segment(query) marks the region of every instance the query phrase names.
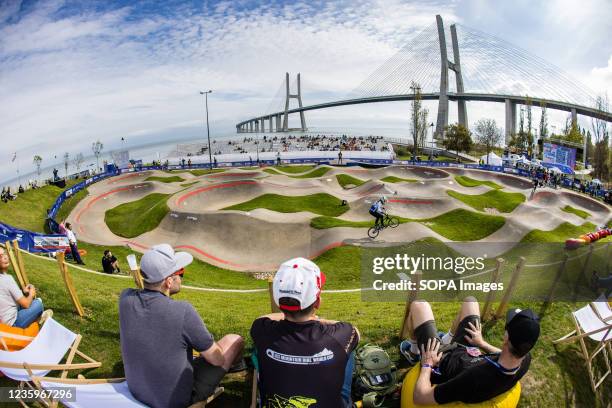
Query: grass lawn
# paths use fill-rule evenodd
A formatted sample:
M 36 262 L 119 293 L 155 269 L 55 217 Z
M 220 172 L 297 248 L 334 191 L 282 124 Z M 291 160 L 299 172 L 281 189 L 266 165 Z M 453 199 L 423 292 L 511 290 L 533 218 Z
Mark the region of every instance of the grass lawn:
M 191 182 L 180 184 L 181 187 L 189 187 L 193 185 L 198 183 L 198 181 L 195 181 Z
M 21 194 L 17 194 L 17 199 L 6 203 L 0 201 L 0 222 L 6 223 L 12 226 L 23 229 L 36 232 L 43 232 L 45 227 L 45 222 L 47 211 L 53 204 L 63 190 L 53 185 L 47 185 L 37 189 L 30 189 Z M 82 178 L 77 180 L 67 180 L 66 189 L 83 181 Z M 73 199 L 72 201 L 78 201 Z M 57 219 L 60 219 L 58 215 Z
M 164 177 L 152 176 L 147 178 L 143 181 L 156 181 L 166 183 L 181 182 L 186 180 L 181 177 L 177 176 Z
M 75 315 L 59 274 L 57 263 L 26 255 L 25 262 L 29 277 L 45 302 L 45 306 L 53 309 L 55 319 L 70 329 L 82 335 L 81 350 L 103 363 L 100 368 L 83 372 L 89 378 L 124 377 L 119 338 L 118 301 L 120 292 L 127 287 L 133 287 L 133 280 L 91 274 L 70 268 L 75 287 L 86 312 L 83 319 Z M 519 407 L 572 406 L 604 407 L 610 402 L 609 393 L 604 392 L 603 401 L 597 401 L 590 390 L 584 364 L 578 357 L 579 348 L 576 343 L 554 349 L 552 341 L 573 329 L 569 312 L 583 305 L 556 302 L 541 316 L 542 333 L 538 343 L 532 352 L 532 363 L 528 373 L 521 382 L 523 389 Z M 326 318 L 352 322 L 359 328 L 362 336 L 361 344 L 376 343 L 389 352 L 391 358 L 402 370 L 405 365 L 398 354 L 399 330 L 405 306 L 403 302 L 363 302 L 360 292 L 352 293 L 323 293 L 322 306 L 318 314 Z M 190 302 L 196 309 L 216 339 L 230 332 L 242 335 L 246 341 L 248 354 L 252 349 L 252 341 L 248 333 L 252 320 L 270 311 L 268 293 L 205 293 L 184 289 L 175 298 Z M 250 385 L 244 373 L 227 375 L 222 383 L 226 391 L 215 403 L 215 407 L 247 407 L 250 400 Z M 353 248 L 349 251 L 332 253 L 316 260 L 328 274 L 328 289 L 333 282 L 341 279 L 340 275 L 329 275 L 328 265 L 342 265 L 342 271 L 361 271 L 360 248 Z M 457 302 L 439 302 L 431 304 L 439 330 L 448 330 L 459 306 Z M 484 326 L 484 338 L 492 344 L 500 346 L 504 333 L 503 321 Z M 539 309 L 541 305 L 535 302 L 511 302 L 512 307 Z M 16 386 L 4 377 L 1 381 L 2 386 Z M 391 408 L 399 408 L 398 403 L 385 405 Z
M 347 174 L 337 174 L 336 177 L 338 182 L 343 188 L 348 189 L 356 187 L 361 185 L 365 183 L 366 181 L 356 178 Z
M 65 200 L 58 211 L 55 218 L 59 222 L 64 221 L 81 200 L 83 200 L 89 193 L 87 188 L 81 190 L 76 194 L 73 195 Z
M 128 238 L 132 238 L 152 230 L 157 227 L 169 210 L 166 202 L 171 194 L 152 193 L 136 201 L 125 203 L 106 211 L 105 216 L 105 221 L 110 230 L 116 235 Z
M 526 197 L 521 193 L 508 193 L 498 190 L 492 190 L 480 195 L 474 195 L 464 194 L 451 190 L 447 190 L 447 194 L 452 197 L 457 199 L 478 210 L 483 211 L 487 208 L 495 208 L 503 213 L 507 213 L 512 212 L 515 208 L 526 200 Z
M 224 169 L 214 168 L 216 169 L 205 169 L 183 170 L 164 170 L 164 172 L 172 174 L 180 173 L 184 172 L 188 172 L 197 177 L 200 176 L 208 174 L 218 173 L 227 171 Z
M 349 210 L 349 205 L 342 206 L 340 199 L 326 193 L 319 193 L 311 195 L 292 197 L 274 194 L 265 194 L 246 202 L 223 208 L 223 210 L 231 210 L 250 211 L 259 208 L 263 208 L 274 211 L 285 213 L 290 213 L 306 211 L 321 215 L 333 217 L 338 216 Z
M 573 207 L 569 205 L 564 206 L 566 207 L 561 208 L 563 212 L 571 213 L 576 215 L 584 219 L 585 219 L 591 216 L 591 214 L 583 210 L 578 209 Z
M 311 170 L 314 169 L 315 165 L 285 165 L 283 166 L 274 166 L 274 169 L 284 173 L 297 174 L 306 172 Z
M 485 185 L 493 189 L 502 189 L 503 187 L 496 183 L 491 181 L 487 181 L 474 179 L 467 176 L 455 176 L 455 180 L 461 185 L 465 187 L 474 187 L 482 185 Z
M 320 177 L 327 173 L 331 168 L 323 166 L 316 169 L 307 173 L 299 175 L 288 175 L 280 172 L 273 168 L 267 168 L 263 170 L 269 174 L 278 175 L 285 175 L 289 177 L 296 178 L 315 178 Z M 287 167 L 293 167 L 291 166 L 284 166 Z
M 453 241 L 472 241 L 482 239 L 496 231 L 504 225 L 505 219 L 500 216 L 495 216 L 473 212 L 463 209 L 456 209 L 432 218 L 424 219 L 410 219 L 399 217 L 400 223 L 413 222 L 420 222 L 437 233 Z M 319 229 L 338 227 L 347 227 L 368 228 L 373 226 L 374 221 L 349 221 L 331 217 L 316 217 L 311 220 L 311 227 Z
M 388 176 L 381 179 L 380 178 L 381 181 L 391 183 L 408 182 L 413 183 L 418 181 L 415 179 L 410 179 L 402 178 L 394 176 Z
M 595 231 L 597 228 L 594 224 L 587 222 L 579 226 L 576 226 L 570 223 L 566 222 L 561 224 L 556 228 L 550 231 L 537 230 L 537 229 L 530 231 L 520 242 L 561 242 L 571 238 L 576 238 L 580 235 Z M 610 236 L 605 239 L 610 240 Z M 605 242 L 605 240 L 600 241 Z

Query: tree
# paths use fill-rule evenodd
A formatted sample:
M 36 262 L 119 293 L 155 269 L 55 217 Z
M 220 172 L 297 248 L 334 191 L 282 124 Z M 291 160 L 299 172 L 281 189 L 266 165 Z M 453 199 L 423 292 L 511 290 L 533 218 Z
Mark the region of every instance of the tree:
M 83 153 L 79 153 L 74 157 L 73 162 L 73 163 L 76 169 L 77 173 L 80 173 L 80 168 L 84 161 L 84 157 Z
M 412 80 L 410 88 L 411 88 L 413 92 L 413 98 L 411 112 L 411 131 L 413 142 L 413 153 L 416 158 L 418 154 L 419 137 L 423 131 L 422 126 L 422 104 L 421 89 L 419 84 L 413 81 Z M 426 119 L 425 121 L 425 128 L 426 126 Z
M 494 146 L 498 146 L 502 139 L 502 133 L 501 129 L 497 127 L 496 121 L 493 119 L 479 119 L 476 124 L 476 141 L 480 144 L 486 147 L 487 161 L 487 166 L 489 163 L 489 154 Z
M 35 155 L 33 159 L 33 162 L 36 166 L 37 170 L 37 174 L 39 177 L 41 173 L 40 169 L 43 158 L 39 155 Z
M 65 170 L 65 176 L 67 180 L 67 171 L 68 169 L 70 156 L 68 152 L 65 152 L 63 157 Z
M 462 125 L 458 124 L 453 124 L 446 127 L 446 135 L 443 141 L 443 145 L 446 149 L 451 151 L 455 151 L 460 162 L 459 152 L 469 152 L 472 146 L 471 132 L 467 128 Z
M 428 110 L 426 109 L 422 109 L 419 115 L 419 130 L 418 139 L 419 145 L 422 149 L 425 148 L 425 143 L 427 136 L 428 114 Z
M 593 160 L 594 176 L 603 179 L 610 180 L 610 169 L 611 171 L 609 160 L 609 143 L 610 135 L 608 131 L 608 124 L 606 120 L 592 118 L 592 124 L 594 145 Z M 606 94 L 596 97 L 595 109 L 605 112 L 609 112 L 609 107 L 608 98 Z
M 539 129 L 539 134 L 541 139 L 543 139 L 547 138 L 548 134 L 547 127 L 548 127 L 547 116 L 546 106 L 544 102 L 541 102 L 540 107 L 541 105 L 541 115 Z
M 93 153 L 96 158 L 96 173 L 100 170 L 99 164 L 99 158 L 103 149 L 104 145 L 98 140 L 96 142 L 92 143 L 92 149 Z

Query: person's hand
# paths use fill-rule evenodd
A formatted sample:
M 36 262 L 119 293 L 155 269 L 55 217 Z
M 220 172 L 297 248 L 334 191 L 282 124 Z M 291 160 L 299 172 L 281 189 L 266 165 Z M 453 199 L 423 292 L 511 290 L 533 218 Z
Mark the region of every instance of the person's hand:
M 438 340 L 434 338 L 429 338 L 426 345 L 421 345 L 421 360 L 422 364 L 430 364 L 433 368 L 437 366 L 442 357 L 442 353 L 439 352 L 439 346 L 440 344 Z
M 475 324 L 468 322 L 469 328 L 464 329 L 470 334 L 465 336 L 464 337 L 468 343 L 474 346 L 480 347 L 484 342 L 482 335 L 481 329 L 481 325 L 479 321 L 476 321 Z
M 29 284 L 26 286 L 26 290 L 28 294 L 28 296 L 32 296 L 34 298 L 36 295 L 36 289 L 33 284 Z

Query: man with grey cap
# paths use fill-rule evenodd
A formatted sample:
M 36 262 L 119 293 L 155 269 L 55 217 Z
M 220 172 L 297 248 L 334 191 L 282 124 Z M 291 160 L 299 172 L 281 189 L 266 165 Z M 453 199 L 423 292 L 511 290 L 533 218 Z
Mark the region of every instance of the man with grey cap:
M 216 343 L 192 305 L 186 302 L 172 300 L 170 296 L 179 292 L 185 268 L 194 258 L 186 252 L 177 252 L 168 244 L 153 245 L 141 258 L 141 271 L 144 282 L 144 290 L 126 289 L 121 293 L 119 304 L 121 349 L 128 386 L 135 398 L 151 407 L 178 408 L 187 406 L 195 402 L 202 401 L 212 394 L 220 381 L 234 363 L 242 361 L 244 342 L 238 334 L 228 334 Z M 193 350 L 200 351 L 200 357 L 193 359 Z

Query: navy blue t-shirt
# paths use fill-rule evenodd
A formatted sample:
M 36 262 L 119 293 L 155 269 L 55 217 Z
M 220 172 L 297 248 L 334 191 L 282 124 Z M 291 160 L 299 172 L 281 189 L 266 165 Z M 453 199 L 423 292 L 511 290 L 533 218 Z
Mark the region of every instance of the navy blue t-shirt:
M 340 407 L 344 406 L 341 393 L 348 357 L 360 341 L 356 330 L 351 324 L 343 322 L 328 324 L 315 320 L 299 323 L 283 320 L 277 321 L 264 317 L 255 320 L 251 328 L 251 335 L 255 344 L 260 372 L 260 388 L 262 396 L 263 407 L 293 406 L 299 403 L 310 408 Z

